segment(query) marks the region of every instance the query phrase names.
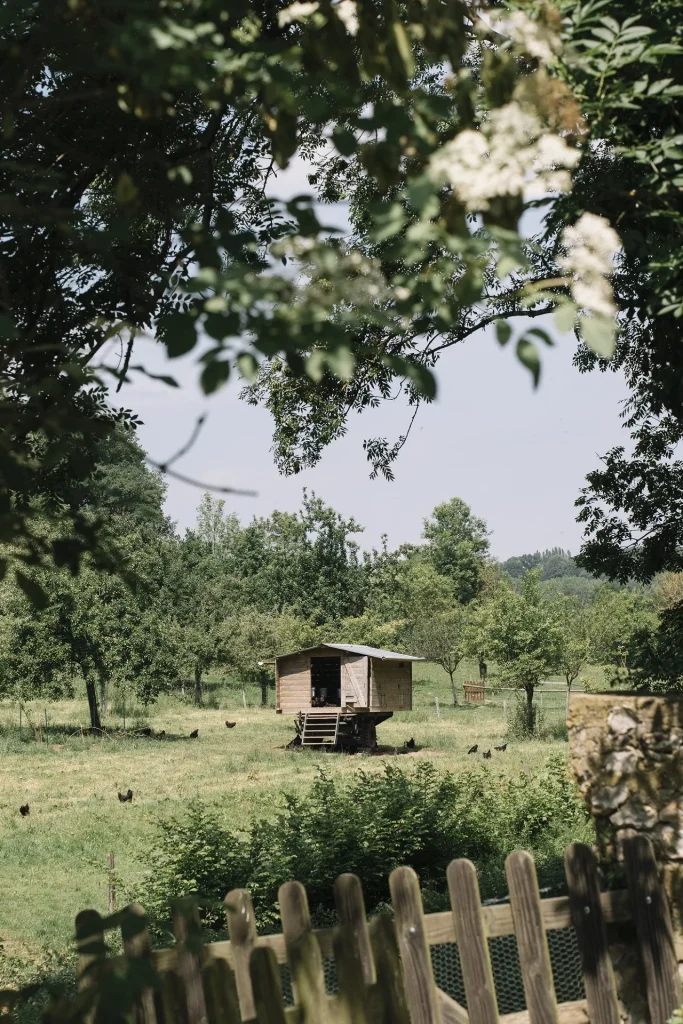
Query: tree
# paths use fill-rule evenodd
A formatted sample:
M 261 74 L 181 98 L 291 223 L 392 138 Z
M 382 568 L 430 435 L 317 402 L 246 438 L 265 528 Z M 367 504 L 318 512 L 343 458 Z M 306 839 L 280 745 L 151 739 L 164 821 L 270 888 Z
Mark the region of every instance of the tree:
M 303 491 L 302 509 L 297 514 L 274 512 L 267 518 L 256 518 L 235 536 L 232 551 L 235 573 L 242 581 L 245 604 L 278 614 L 290 610 L 304 618 L 314 618 L 320 623 L 363 613 L 365 577 L 354 536 L 363 530 L 353 518 L 346 519 L 316 496 Z
M 129 432 L 121 429 L 101 442 L 98 452 L 100 462 L 82 499 L 83 515 L 101 520 L 105 534 L 115 540 L 117 556 L 122 564 L 109 572 L 85 559 L 77 575 L 64 568 L 42 576 L 41 583 L 47 598 L 44 607 L 37 609 L 9 577 L 5 582 L 3 596 L 3 640 L 2 661 L 4 682 L 20 693 L 70 693 L 75 672 L 85 680 L 92 728 L 101 728 L 102 716 L 107 713 L 110 685 L 133 685 L 142 701 L 151 701 L 178 672 L 178 637 L 164 599 L 172 532 L 162 508 L 165 488 L 158 474 L 144 466 L 144 453 Z M 51 524 L 43 522 L 43 528 L 48 534 Z M 125 576 L 136 582 L 133 587 Z
M 262 705 L 266 706 L 268 702 L 268 690 L 273 685 L 273 668 L 268 664 L 276 655 L 314 646 L 324 641 L 319 627 L 309 620 L 303 620 L 288 613 L 278 614 L 260 612 L 252 608 L 226 618 L 221 626 L 222 640 L 224 647 L 224 659 L 227 666 L 236 672 L 242 681 L 255 681 L 261 684 Z
M 430 518 L 424 521 L 423 537 L 428 541 L 424 552 L 438 573 L 451 580 L 456 599 L 466 605 L 476 597 L 480 589 L 481 571 L 489 549 L 488 532 L 485 521 L 473 515 L 469 506 L 461 499 L 457 497 L 435 507 Z
M 629 682 L 630 654 L 635 636 L 648 632 L 656 626 L 657 620 L 651 596 L 639 590 L 617 589 L 605 583 L 597 593 L 591 611 L 591 644 L 594 658 L 597 663 L 609 666 L 613 682 Z
M 570 598 L 565 598 L 554 602 L 554 616 L 559 632 L 559 648 L 557 662 L 557 667 L 564 675 L 569 693 L 573 682 L 577 679 L 585 665 L 590 660 L 592 652 L 592 610 L 583 606 L 577 601 Z
M 524 691 L 526 696 L 524 728 L 527 735 L 535 731 L 535 714 L 533 703 L 535 688 L 543 677 L 555 669 L 560 659 L 562 636 L 555 610 L 543 600 L 538 569 L 527 572 L 521 581 L 519 593 L 503 580 L 496 596 L 481 612 L 480 627 L 487 654 L 497 662 L 503 680 Z
M 449 676 L 452 693 L 453 707 L 458 705 L 455 673 L 467 650 L 467 639 L 468 621 L 467 612 L 464 606 L 457 606 L 449 611 L 417 620 L 410 629 L 408 636 L 411 651 L 442 667 Z
M 591 578 L 589 573 L 577 565 L 570 552 L 558 547 L 539 552 L 512 557 L 503 562 L 501 568 L 513 579 L 519 578 L 527 571 L 540 566 L 542 570 L 542 580 L 546 581 L 554 579 L 571 578 Z
M 16 496 L 3 507 L 0 533 L 15 544 L 9 554 L 59 561 L 68 542 L 71 559 L 98 548 L 98 535 L 64 499 L 69 484 L 49 473 L 55 455 L 71 435 L 83 439 L 79 472 L 88 478 L 90 444 L 132 414 L 112 410 L 105 382 L 119 383 L 145 371 L 136 360 L 136 337 L 153 330 L 172 356 L 190 353 L 207 335 L 214 342 L 201 356 L 201 385 L 209 393 L 224 384 L 235 367 L 249 381 L 261 370 L 291 471 L 297 471 L 312 455 L 295 451 L 302 428 L 310 429 L 313 448 L 344 432 L 347 412 L 371 406 L 401 379 L 412 402 L 434 395 L 433 362 L 437 349 L 460 340 L 498 316 L 535 316 L 561 292 L 565 319 L 579 311 L 571 255 L 560 286 L 529 272 L 530 254 L 516 232 L 531 174 L 541 189 L 568 189 L 580 154 L 581 125 L 568 89 L 552 70 L 562 49 L 559 23 L 548 4 L 529 4 L 525 12 L 502 10 L 484 23 L 464 7 L 410 1 L 405 10 L 373 0 L 309 6 L 260 0 L 151 1 L 113 0 L 94 19 L 88 5 L 31 4 L 10 0 L 2 7 L 2 110 L 6 156 L 2 169 L 2 326 L 5 356 L 0 371 L 5 410 L 0 459 L 0 484 Z M 315 158 L 320 157 L 314 179 L 323 200 L 356 176 L 357 235 L 350 240 L 331 237 L 315 216 L 313 195 L 282 204 L 268 198 L 269 177 L 298 153 Z M 35 495 L 47 496 L 65 535 L 47 542 L 27 511 Z M 537 333 L 517 339 L 518 358 L 538 377 Z M 601 349 L 610 320 L 597 308 L 585 337 Z M 380 439 L 366 444 L 373 466 L 388 468 L 393 453 Z M 121 340 L 119 361 L 102 362 L 110 338 Z M 311 409 L 297 392 L 298 383 L 317 392 Z M 466 218 L 481 214 L 481 230 L 471 233 Z M 511 291 L 496 284 L 519 272 Z

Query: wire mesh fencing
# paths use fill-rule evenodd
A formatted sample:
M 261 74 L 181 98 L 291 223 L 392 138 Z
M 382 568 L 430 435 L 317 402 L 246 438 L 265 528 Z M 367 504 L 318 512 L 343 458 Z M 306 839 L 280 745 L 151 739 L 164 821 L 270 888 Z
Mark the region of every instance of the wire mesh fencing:
M 526 1003 L 516 937 L 512 934 L 489 938 L 489 950 L 499 1010 L 501 1014 L 520 1012 L 526 1009 Z M 556 995 L 558 1003 L 569 1002 L 585 998 L 585 993 L 578 942 L 574 928 L 568 928 L 547 930 L 547 936 Z M 434 944 L 430 948 L 432 967 L 437 986 L 463 1006 L 468 1006 L 458 946 L 455 942 Z M 339 989 L 334 958 L 328 957 L 323 960 L 326 989 L 328 995 L 338 994 Z M 287 1006 L 295 1005 L 290 971 L 288 964 L 280 964 L 279 969 L 284 1001 Z

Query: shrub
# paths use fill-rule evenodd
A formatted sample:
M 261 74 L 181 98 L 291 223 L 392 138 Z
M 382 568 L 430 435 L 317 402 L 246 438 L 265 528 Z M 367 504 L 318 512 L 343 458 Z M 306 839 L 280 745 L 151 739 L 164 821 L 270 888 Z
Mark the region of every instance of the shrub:
M 260 931 L 279 929 L 278 887 L 293 878 L 305 884 L 317 923 L 327 922 L 334 911 L 332 884 L 337 875 L 348 870 L 361 877 L 368 911 L 376 910 L 388 902 L 388 875 L 397 865 L 410 864 L 419 874 L 427 910 L 447 907 L 446 868 L 453 857 L 469 857 L 478 867 L 483 899 L 507 892 L 503 863 L 508 852 L 520 846 L 534 852 L 541 885 L 558 885 L 563 878 L 562 853 L 568 842 L 590 838 L 590 827 L 564 760 L 556 756 L 535 777 L 525 773 L 511 780 L 483 765 L 460 774 L 440 773 L 428 762 L 407 770 L 388 764 L 382 772 L 359 771 L 350 781 L 339 782 L 323 770 L 305 797 L 286 796 L 274 819 L 255 819 L 246 833 L 238 833 L 220 822 L 213 812 L 195 807 L 185 819 L 161 822 L 158 843 L 149 856 L 150 867 L 142 891 L 135 893 L 160 932 L 169 920 L 171 899 L 197 892 L 208 936 L 224 935 L 223 896 L 234 887 L 248 888 L 253 898 Z
M 518 691 L 513 694 L 513 699 L 510 704 L 507 733 L 508 737 L 515 740 L 523 740 L 535 737 L 542 728 L 542 714 L 538 705 L 534 704 L 529 707 L 524 691 Z

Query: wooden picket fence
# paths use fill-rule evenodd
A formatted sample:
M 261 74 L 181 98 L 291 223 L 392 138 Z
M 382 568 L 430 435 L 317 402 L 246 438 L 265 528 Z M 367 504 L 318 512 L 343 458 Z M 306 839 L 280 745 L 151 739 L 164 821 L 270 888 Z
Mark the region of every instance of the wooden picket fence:
M 645 979 L 651 1024 L 665 1024 L 682 999 L 668 900 L 659 883 L 651 843 L 639 835 L 623 842 L 628 890 L 600 893 L 595 855 L 580 843 L 567 849 L 565 861 L 569 897 L 541 900 L 533 858 L 520 850 L 509 855 L 506 864 L 510 904 L 482 907 L 475 869 L 469 860 L 454 860 L 446 871 L 452 912 L 424 915 L 418 878 L 410 867 L 393 870 L 389 880 L 394 916 L 367 920 L 361 884 L 356 875 L 341 875 L 333 886 L 339 923 L 335 929 L 313 930 L 305 890 L 297 881 L 284 884 L 279 892 L 283 934 L 257 936 L 251 898 L 245 890 L 235 890 L 225 897 L 229 941 L 202 944 L 197 911 L 180 901 L 174 913 L 175 947 L 153 951 L 141 907 L 130 908 L 142 926 L 123 936 L 126 963 L 150 971 L 136 1008 L 136 1024 L 414 1024 L 620 1024 L 620 1013 L 606 933 L 607 923 L 633 921 Z M 499 1016 L 487 939 L 512 933 L 516 937 L 527 1011 Z M 575 928 L 581 959 L 586 999 L 557 1005 L 546 930 L 571 926 Z M 435 985 L 429 946 L 445 942 L 458 943 L 467 1009 Z M 96 949 L 106 959 L 105 945 L 92 945 L 102 919 L 93 911 L 84 911 L 77 917 L 82 991 L 95 984 Z M 323 971 L 323 957 L 335 958 L 339 994 L 327 995 Z M 290 965 L 295 1006 L 285 1007 L 279 970 L 280 963 Z

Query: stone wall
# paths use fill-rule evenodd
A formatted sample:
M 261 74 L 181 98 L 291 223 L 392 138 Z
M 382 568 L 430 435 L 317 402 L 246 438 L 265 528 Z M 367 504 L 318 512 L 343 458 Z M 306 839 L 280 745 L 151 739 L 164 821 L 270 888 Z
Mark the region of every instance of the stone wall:
M 603 862 L 620 861 L 622 839 L 637 832 L 651 837 L 671 902 L 675 928 L 679 934 L 683 931 L 683 695 L 644 696 L 624 693 L 574 694 L 570 700 L 568 725 L 572 765 L 579 787 L 596 822 L 599 853 Z

